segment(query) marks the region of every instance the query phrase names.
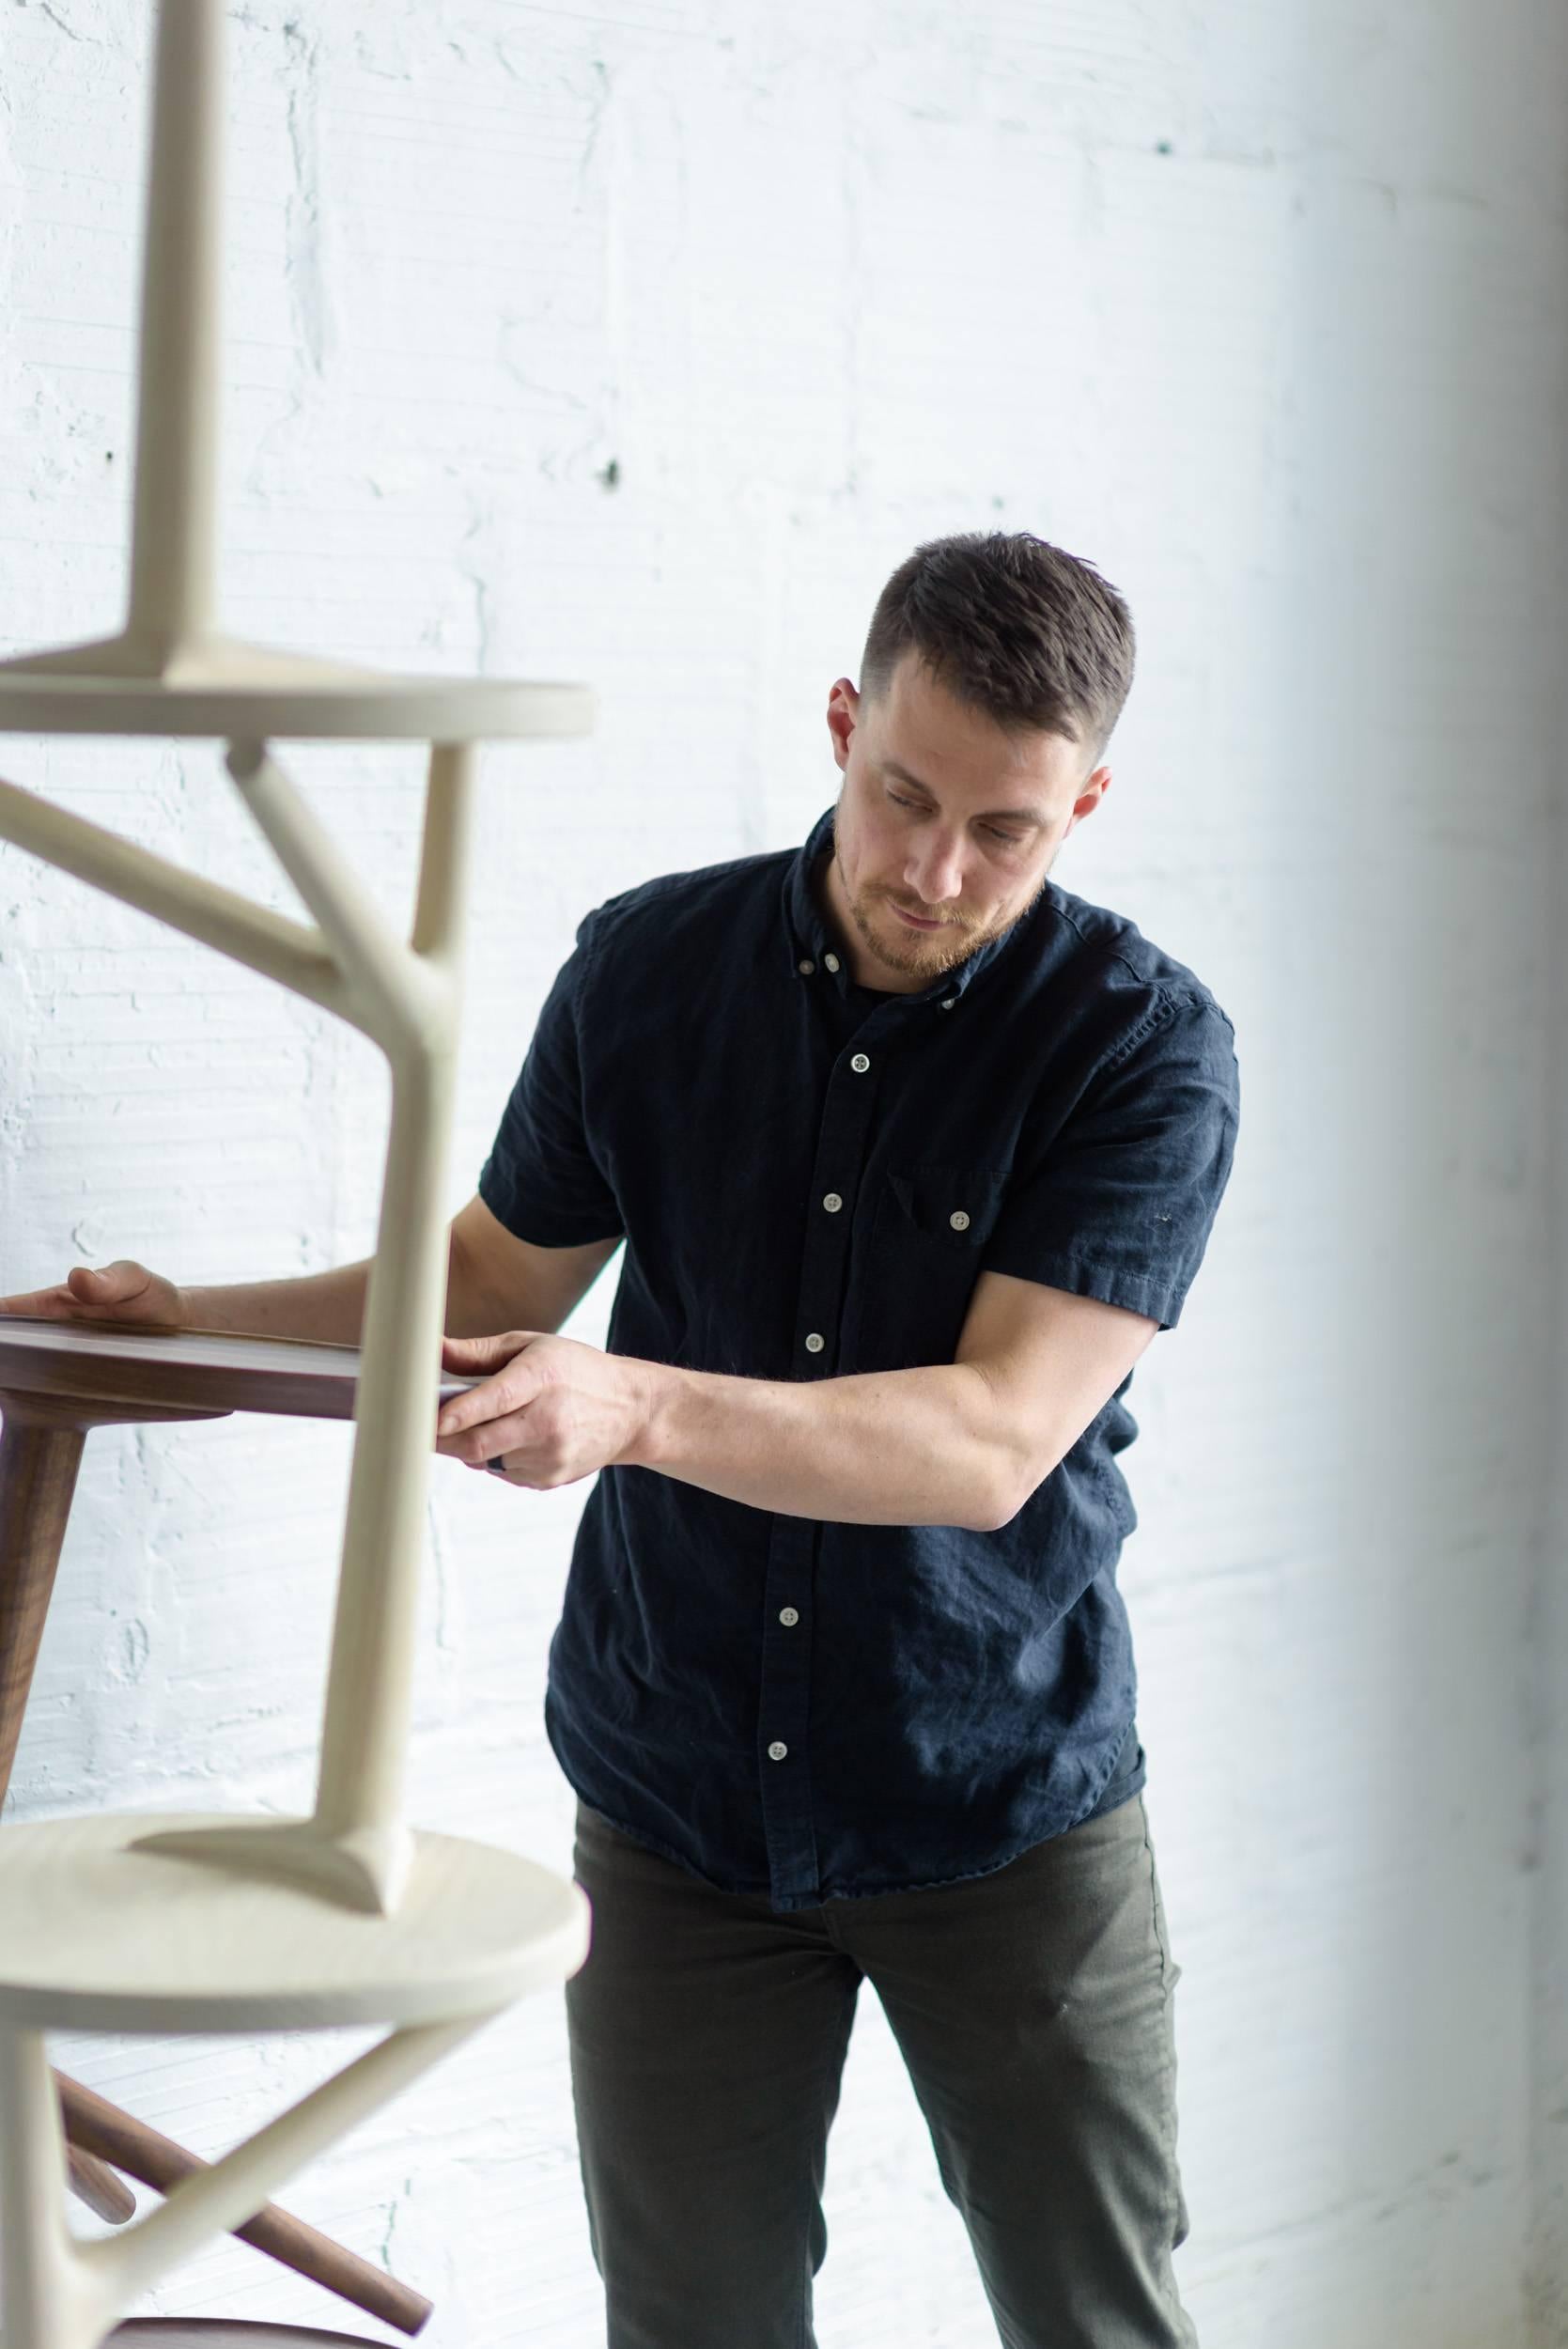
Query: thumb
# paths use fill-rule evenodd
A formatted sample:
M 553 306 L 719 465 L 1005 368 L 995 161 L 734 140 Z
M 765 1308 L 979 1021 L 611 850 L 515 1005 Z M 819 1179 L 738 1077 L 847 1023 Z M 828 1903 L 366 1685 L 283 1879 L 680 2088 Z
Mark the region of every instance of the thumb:
M 514 1367 L 538 1340 L 539 1333 L 513 1332 L 491 1338 L 444 1342 L 443 1353 L 463 1355 L 463 1361 L 448 1361 L 447 1368 L 481 1373 L 479 1384 L 446 1398 L 437 1418 L 437 1439 L 445 1439 L 507 1412 L 520 1409 L 532 1401 L 544 1382 L 536 1371 L 519 1371 Z
M 130 1260 L 116 1260 L 108 1266 L 97 1268 L 85 1266 L 71 1267 L 67 1275 L 67 1285 L 85 1301 L 99 1302 L 131 1294 L 145 1284 L 146 1275 L 142 1268 Z
M 541 1333 L 516 1330 L 482 1337 L 463 1339 L 442 1338 L 442 1358 L 444 1366 L 455 1371 L 482 1373 L 500 1367 L 532 1345 Z

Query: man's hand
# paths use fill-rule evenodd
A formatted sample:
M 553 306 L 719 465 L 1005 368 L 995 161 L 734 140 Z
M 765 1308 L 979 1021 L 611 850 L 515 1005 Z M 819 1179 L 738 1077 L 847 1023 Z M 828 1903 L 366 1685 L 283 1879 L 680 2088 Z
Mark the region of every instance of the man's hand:
M 170 1330 L 186 1329 L 190 1318 L 184 1294 L 171 1283 L 132 1260 L 117 1260 L 102 1268 L 74 1266 L 62 1284 L 37 1292 L 0 1299 L 0 1314 L 69 1320 L 127 1322 Z
M 482 1383 L 445 1404 L 437 1423 L 437 1452 L 479 1469 L 502 1457 L 507 1481 L 534 1489 L 551 1488 L 580 1480 L 623 1459 L 644 1430 L 649 1407 L 646 1386 L 647 1365 L 554 1335 L 514 1330 L 495 1336 L 442 1342 L 445 1370 L 482 1378 Z

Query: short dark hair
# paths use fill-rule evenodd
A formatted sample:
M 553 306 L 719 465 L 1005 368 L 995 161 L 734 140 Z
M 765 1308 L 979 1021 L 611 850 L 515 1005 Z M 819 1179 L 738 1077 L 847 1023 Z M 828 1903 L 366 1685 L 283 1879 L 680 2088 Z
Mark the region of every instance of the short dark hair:
M 950 692 L 1005 728 L 1048 730 L 1100 752 L 1111 732 L 1132 684 L 1136 641 L 1127 603 L 1090 563 L 1027 533 L 970 532 L 924 542 L 898 567 L 877 599 L 862 655 L 861 692 L 877 699 L 885 691 L 899 661 L 910 649 Z

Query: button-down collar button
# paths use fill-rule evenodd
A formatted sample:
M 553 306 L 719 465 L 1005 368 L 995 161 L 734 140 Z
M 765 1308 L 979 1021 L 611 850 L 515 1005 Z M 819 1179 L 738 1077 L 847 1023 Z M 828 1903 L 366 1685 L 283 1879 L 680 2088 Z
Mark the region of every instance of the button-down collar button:
M 768 1750 L 769 1758 L 777 1763 L 786 1757 L 788 1750 L 787 1745 L 781 1741 L 774 1741 L 769 1744 Z
M 786 1607 L 780 1610 L 779 1620 L 785 1627 L 794 1627 L 800 1620 L 798 1610 L 791 1607 Z
M 811 976 L 815 972 L 815 964 L 811 958 L 803 958 L 798 963 L 798 968 L 801 975 Z
M 839 1212 L 843 1206 L 843 1200 L 840 1194 L 830 1192 L 824 1196 L 822 1203 L 824 1209 L 831 1214 Z
M 955 1007 L 957 999 L 955 996 L 941 1000 L 939 1006 L 942 1010 L 947 1011 Z
M 965 1210 L 955 1210 L 950 1217 L 951 1227 L 957 1232 L 965 1231 L 970 1227 L 970 1218 Z
M 834 973 L 838 972 L 840 967 L 839 958 L 830 952 L 823 957 L 824 966 L 828 972 Z
M 807 1334 L 804 1343 L 807 1351 L 814 1354 L 819 1353 L 824 1349 L 825 1340 L 821 1334 L 815 1331 Z
M 855 1073 L 864 1073 L 869 1069 L 870 1064 L 868 1056 L 862 1052 L 858 1052 L 851 1058 L 850 1066 Z

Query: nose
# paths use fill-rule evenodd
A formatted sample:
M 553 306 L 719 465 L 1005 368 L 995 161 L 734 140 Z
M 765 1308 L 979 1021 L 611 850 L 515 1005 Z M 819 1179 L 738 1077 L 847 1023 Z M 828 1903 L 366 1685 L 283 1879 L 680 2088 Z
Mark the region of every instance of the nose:
M 963 892 L 963 863 L 961 836 L 955 832 L 940 833 L 932 831 L 910 846 L 905 867 L 905 884 L 927 907 L 936 908 L 958 899 Z

